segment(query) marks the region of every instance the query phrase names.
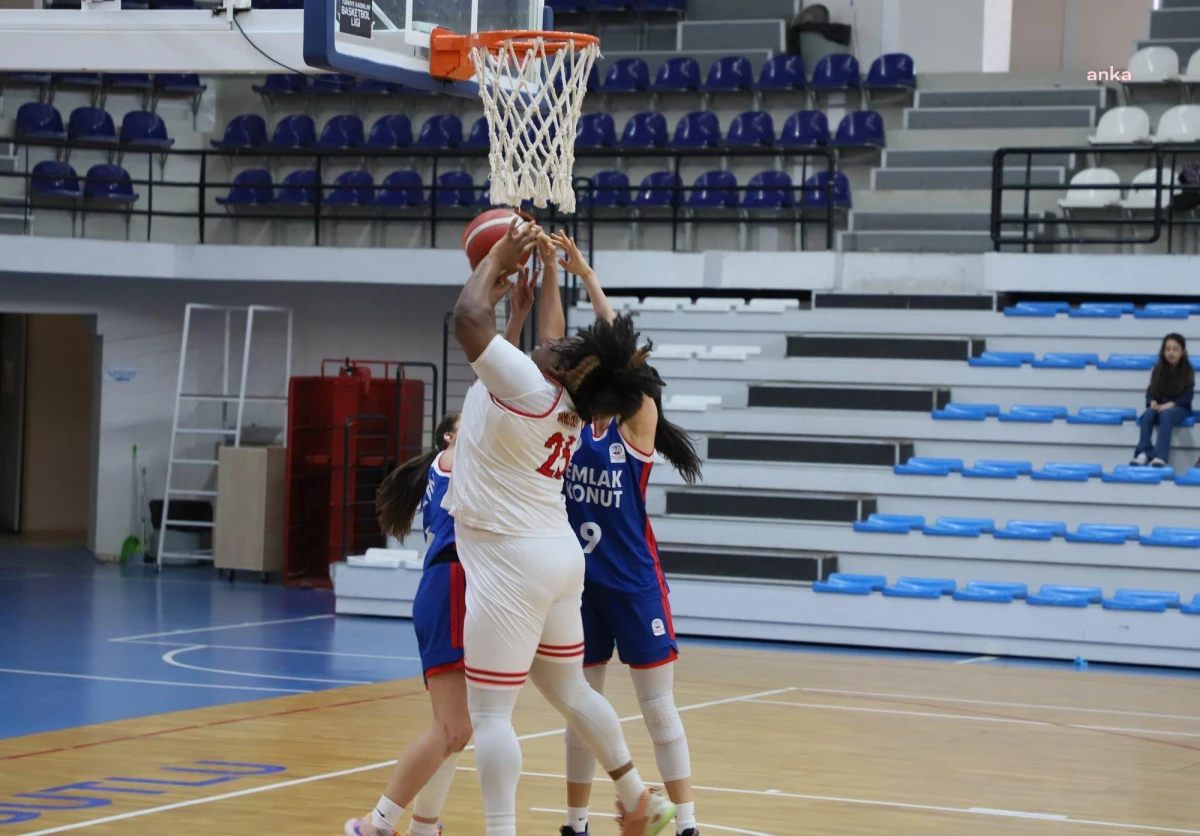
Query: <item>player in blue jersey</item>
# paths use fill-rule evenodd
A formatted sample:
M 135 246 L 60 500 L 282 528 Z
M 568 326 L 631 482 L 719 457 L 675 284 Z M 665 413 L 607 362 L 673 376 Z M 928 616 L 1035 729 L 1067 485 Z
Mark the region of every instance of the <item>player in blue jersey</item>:
M 563 481 L 568 514 L 586 555 L 585 585 L 582 603 L 585 644 L 585 676 L 594 689 L 602 693 L 606 668 L 615 647 L 630 671 L 667 793 L 676 806 L 676 833 L 696 836 L 688 744 L 673 698 L 673 663 L 678 654 L 666 584 L 645 502 L 648 480 L 656 451 L 691 484 L 699 479 L 701 463 L 687 434 L 663 417 L 660 395 L 644 397 L 642 409 L 626 421 L 603 420 L 583 428 Z M 567 730 L 568 819 L 560 836 L 588 832 L 588 805 L 596 761 L 577 733 Z M 599 320 L 612 321 L 616 316 L 596 278 L 571 239 L 560 233 L 553 240 L 567 255 L 559 264 L 582 279 Z
M 435 430 L 436 448 L 401 465 L 384 480 L 377 495 L 376 510 L 382 531 L 402 541 L 410 532 L 418 507 L 421 513 L 426 545 L 424 569 L 413 603 L 413 619 L 424 676 L 433 708 L 434 724 L 411 743 L 397 761 L 383 796 L 369 816 L 348 821 L 344 826 L 344 836 L 395 836 L 403 810 L 412 805 L 408 836 L 434 836 L 441 831 L 438 821 L 454 777 L 458 756 L 472 736 L 464 669 L 465 574 L 458 558 L 453 518 L 442 506 L 453 467 L 459 413 L 447 413 Z M 523 274 L 512 290 L 513 319 L 504 335 L 516 346 L 523 320 L 533 304 L 533 285 L 528 274 Z

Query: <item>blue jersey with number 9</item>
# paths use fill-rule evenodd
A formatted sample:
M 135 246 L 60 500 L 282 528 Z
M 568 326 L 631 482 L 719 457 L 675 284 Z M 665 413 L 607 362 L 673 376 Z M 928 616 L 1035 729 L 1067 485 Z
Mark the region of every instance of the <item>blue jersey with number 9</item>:
M 586 554 L 586 584 L 632 595 L 656 591 L 665 595 L 668 590 L 659 562 L 657 546 L 646 510 L 646 490 L 654 454 L 636 450 L 623 439 L 614 420 L 598 432 L 593 426 L 584 427 L 564 477 L 564 491 L 568 516 Z

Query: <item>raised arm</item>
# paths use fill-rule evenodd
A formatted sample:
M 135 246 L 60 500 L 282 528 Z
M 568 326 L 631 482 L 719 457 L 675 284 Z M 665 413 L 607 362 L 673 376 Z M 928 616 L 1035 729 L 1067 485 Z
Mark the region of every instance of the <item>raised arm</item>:
M 597 320 L 611 322 L 616 319 L 616 314 L 599 283 L 596 274 L 583 257 L 573 239 L 567 236 L 564 230 L 551 236 L 553 242 L 563 249 L 565 257 L 557 263 L 562 267 L 582 280 L 590 297 Z
M 548 236 L 544 235 L 538 239 L 538 254 L 543 266 L 543 270 L 538 313 L 538 332 L 542 343 L 560 339 L 566 335 L 566 322 L 560 293 L 557 252 L 554 241 Z
M 496 336 L 495 307 L 513 287 L 506 276 L 519 268 L 522 257 L 533 248 L 542 230 L 536 224 L 527 223 L 522 227 L 517 226 L 518 220 L 514 219 L 512 226 L 475 269 L 464 286 L 455 305 L 452 316 L 456 338 L 462 347 L 469 362 L 474 363 Z
M 515 347 L 520 348 L 520 339 L 523 328 L 533 304 L 534 292 L 533 284 L 529 270 L 525 267 L 519 275 L 517 283 L 512 292 L 510 312 L 504 335 L 505 339 Z

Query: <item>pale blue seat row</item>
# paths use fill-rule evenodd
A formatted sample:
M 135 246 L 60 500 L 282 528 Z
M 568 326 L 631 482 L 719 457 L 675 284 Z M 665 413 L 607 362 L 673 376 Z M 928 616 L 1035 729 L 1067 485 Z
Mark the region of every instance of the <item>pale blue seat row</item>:
M 1163 526 L 1154 527 L 1148 534 L 1142 534 L 1138 526 L 1103 523 L 1080 523 L 1073 532 L 1062 521 L 1013 520 L 999 527 L 993 519 L 965 517 L 940 517 L 929 523 L 923 516 L 876 514 L 852 524 L 855 532 L 906 535 L 916 530 L 927 536 L 979 538 L 986 534 L 998 539 L 1048 541 L 1061 536 L 1066 542 L 1101 544 L 1121 544 L 1133 541 L 1145 546 L 1192 548 L 1200 549 L 1200 528 L 1190 528 Z
M 1167 467 L 1118 465 L 1110 472 L 1105 472 L 1101 463 L 1050 462 L 1035 470 L 1030 461 L 979 459 L 971 466 L 967 466 L 962 459 L 913 456 L 904 463 L 893 466 L 894 474 L 947 477 L 953 473 L 968 478 L 1015 479 L 1023 475 L 1041 481 L 1081 482 L 1098 477 L 1104 482 L 1131 484 L 1160 484 L 1165 481 L 1173 481 L 1180 486 L 1200 486 L 1200 467 L 1194 467 L 1179 475 Z
M 935 420 L 984 421 L 993 417 L 1003 422 L 1040 423 L 1051 423 L 1056 420 L 1063 420 L 1072 424 L 1089 424 L 1120 425 L 1127 421 L 1137 421 L 1138 413 L 1134 407 L 1081 407 L 1072 415 L 1065 406 L 1053 405 L 1015 405 L 1005 411 L 997 404 L 973 404 L 950 402 L 941 409 L 935 410 L 930 414 Z M 1198 413 L 1193 413 L 1176 426 L 1194 427 Z
M 1132 315 L 1136 318 L 1157 319 L 1185 319 L 1193 315 L 1200 315 L 1200 303 L 1151 303 L 1137 309 L 1132 302 L 1083 303 L 1073 309 L 1068 302 L 1020 302 L 1004 309 L 1005 316 L 1036 317 L 1053 317 L 1065 312 L 1068 316 L 1083 318 L 1119 318 L 1125 315 Z
M 1112 354 L 1103 361 L 1096 353 L 1047 352 L 1039 359 L 1034 352 L 1020 352 L 984 351 L 980 356 L 968 358 L 968 364 L 973 367 L 1018 368 L 1029 363 L 1033 368 L 1074 369 L 1082 369 L 1091 366 L 1104 370 L 1151 370 L 1157 360 L 1156 354 Z

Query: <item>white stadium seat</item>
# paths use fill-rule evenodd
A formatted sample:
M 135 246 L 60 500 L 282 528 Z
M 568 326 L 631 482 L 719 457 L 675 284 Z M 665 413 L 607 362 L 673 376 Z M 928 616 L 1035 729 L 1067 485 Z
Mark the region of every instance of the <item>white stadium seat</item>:
M 799 307 L 799 301 L 794 299 L 755 298 L 750 300 L 741 310 L 747 313 L 782 313 Z
M 1161 83 L 1176 79 L 1179 75 L 1179 57 L 1173 48 L 1160 46 L 1151 46 L 1138 50 L 1129 61 L 1128 70 L 1132 77 L 1132 83 Z
M 1091 189 L 1075 189 L 1068 191 L 1067 196 L 1057 201 L 1061 208 L 1087 208 L 1096 209 L 1118 206 L 1122 196 L 1120 189 L 1104 188 L 1093 188 Z M 1120 178 L 1114 170 L 1103 168 L 1090 168 L 1079 172 L 1072 177 L 1071 185 L 1107 186 L 1120 185 Z
M 724 346 L 713 346 L 697 354 L 697 360 L 715 360 L 728 361 L 732 360 L 745 361 L 750 357 L 759 355 L 763 352 L 760 346 L 728 345 Z
M 1088 138 L 1089 144 L 1130 144 L 1151 141 L 1150 119 L 1146 111 L 1139 107 L 1116 107 L 1104 113 L 1097 127 L 1096 133 Z
M 1185 72 L 1179 80 L 1185 84 L 1195 84 L 1200 83 L 1200 48 L 1192 53 Z
M 1161 116 L 1153 141 L 1159 143 L 1194 142 L 1200 139 L 1200 106 L 1194 105 L 1180 105 L 1169 109 Z
M 729 312 L 741 307 L 742 303 L 740 300 L 731 298 L 719 298 L 707 297 L 697 299 L 694 303 L 683 308 L 684 311 L 701 312 L 709 313 L 712 312 Z
M 664 410 L 699 412 L 704 412 L 711 406 L 721 406 L 721 400 L 720 396 L 696 395 L 672 395 L 664 403 Z
M 670 312 L 677 311 L 680 307 L 684 300 L 667 297 L 647 297 L 634 309 L 642 311 Z
M 1141 172 L 1134 177 L 1126 198 L 1120 201 L 1120 206 L 1127 210 L 1153 210 L 1156 202 L 1156 194 L 1154 186 L 1158 177 L 1158 169 L 1148 169 Z M 1164 210 L 1171 204 L 1171 189 L 1175 184 L 1175 171 L 1164 171 L 1162 175 L 1162 184 L 1164 188 L 1161 200 L 1161 205 Z

